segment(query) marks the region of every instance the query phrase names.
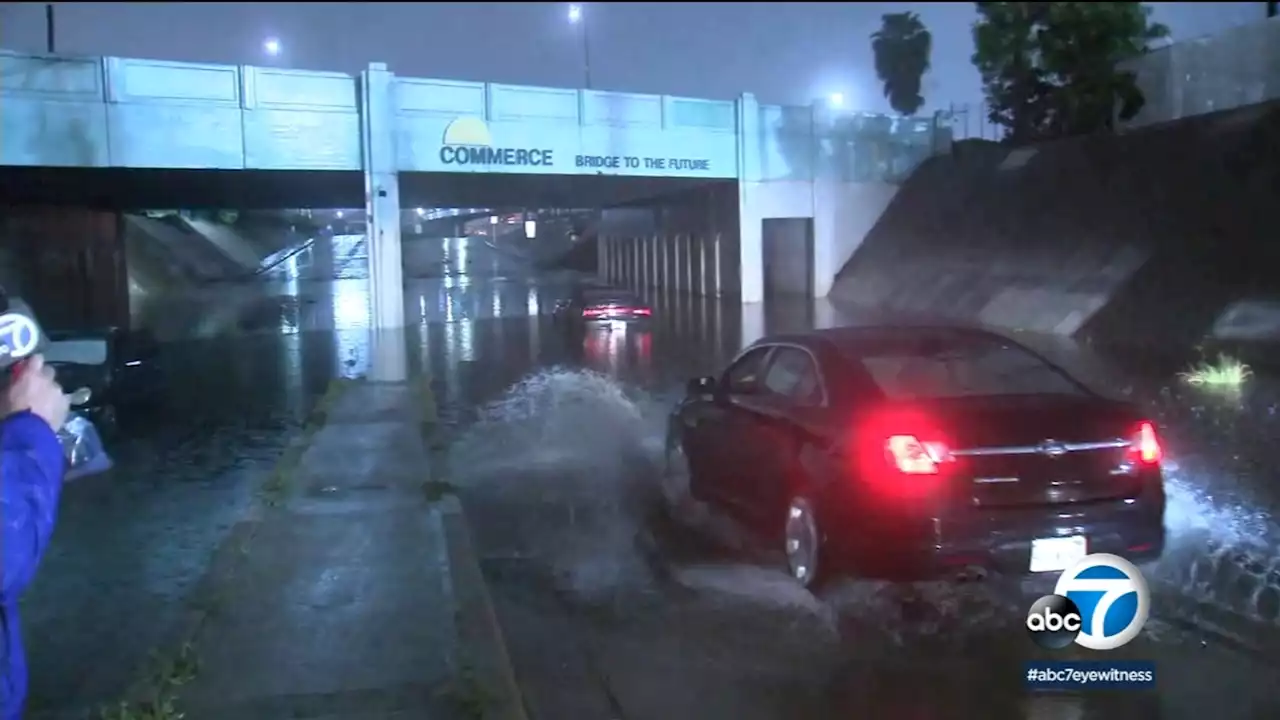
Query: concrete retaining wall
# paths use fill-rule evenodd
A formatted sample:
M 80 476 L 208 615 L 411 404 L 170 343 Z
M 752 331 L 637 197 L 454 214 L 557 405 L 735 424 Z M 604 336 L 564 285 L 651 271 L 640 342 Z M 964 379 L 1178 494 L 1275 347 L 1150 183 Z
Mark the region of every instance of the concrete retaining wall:
M 1280 289 L 1271 269 L 1280 258 L 1280 245 L 1274 237 L 1280 198 L 1280 102 L 1146 128 L 1120 137 L 1076 138 L 1024 149 L 961 144 L 952 155 L 931 159 L 910 178 L 837 279 L 832 297 L 857 306 L 942 316 L 1031 331 L 1083 335 L 1102 340 L 1188 343 L 1205 337 L 1236 302 L 1265 300 Z

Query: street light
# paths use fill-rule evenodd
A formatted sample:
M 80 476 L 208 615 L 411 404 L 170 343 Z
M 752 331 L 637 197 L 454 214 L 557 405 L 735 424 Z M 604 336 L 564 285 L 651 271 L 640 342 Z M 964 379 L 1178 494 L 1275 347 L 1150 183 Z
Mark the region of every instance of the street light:
M 588 20 L 584 5 L 576 4 L 570 4 L 568 11 L 568 19 L 571 24 L 579 26 L 582 44 L 584 76 L 584 86 L 587 90 L 592 88 L 591 77 L 590 51 Z
M 278 57 L 281 51 L 281 45 L 279 40 L 275 38 L 267 38 L 263 43 L 263 49 L 266 54 L 271 57 Z
M 835 108 L 841 108 L 844 106 L 845 100 L 843 93 L 839 92 L 833 92 L 828 97 L 829 103 Z

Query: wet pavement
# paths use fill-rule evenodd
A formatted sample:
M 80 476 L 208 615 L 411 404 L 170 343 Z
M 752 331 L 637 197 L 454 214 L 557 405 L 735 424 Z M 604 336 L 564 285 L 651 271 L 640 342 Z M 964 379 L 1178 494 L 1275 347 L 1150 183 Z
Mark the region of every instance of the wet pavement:
M 1038 656 L 1017 623 L 1040 586 L 1008 581 L 891 587 L 875 583 L 838 583 L 817 599 L 799 591 L 729 522 L 713 517 L 682 523 L 651 512 L 665 415 L 689 377 L 711 372 L 765 330 L 848 321 L 831 307 L 778 307 L 768 315 L 702 299 L 653 296 L 657 320 L 646 332 L 593 333 L 573 343 L 549 321 L 550 306 L 564 293 L 566 277 L 532 277 L 517 260 L 477 241 L 412 239 L 405 246 L 410 367 L 430 373 L 451 449 L 450 470 L 462 493 L 532 717 L 549 719 L 968 718 L 1189 717 L 1207 712 L 1224 719 L 1276 717 L 1280 701 L 1274 682 L 1280 624 L 1280 564 L 1270 438 L 1278 437 L 1280 383 L 1259 375 L 1234 398 L 1183 388 L 1166 377 L 1127 377 L 1123 388 L 1150 409 L 1168 442 L 1171 547 L 1163 561 L 1146 569 L 1157 598 L 1144 638 L 1112 655 L 1156 660 L 1161 681 L 1158 691 L 1031 695 L 1022 690 L 1021 661 Z M 349 236 L 306 252 L 261 283 L 205 288 L 148 315 L 164 340 L 173 389 L 164 419 L 117 442 L 117 469 L 69 489 L 51 552 L 24 604 L 31 653 L 33 710 L 62 716 L 116 697 L 172 619 L 213 552 L 331 377 L 363 375 L 369 367 L 368 300 L 362 239 Z

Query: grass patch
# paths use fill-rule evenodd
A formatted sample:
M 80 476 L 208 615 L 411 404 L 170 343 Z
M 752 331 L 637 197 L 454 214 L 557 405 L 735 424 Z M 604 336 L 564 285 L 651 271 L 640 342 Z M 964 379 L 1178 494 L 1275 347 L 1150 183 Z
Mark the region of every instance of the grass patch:
M 469 720 L 483 720 L 487 715 L 487 709 L 491 703 L 492 697 L 479 680 L 475 671 L 470 665 L 464 663 L 459 667 L 454 679 L 443 691 L 461 718 Z
M 324 394 L 319 399 L 305 421 L 301 436 L 287 448 L 270 475 L 263 483 L 259 492 L 262 502 L 269 507 L 277 507 L 288 497 L 294 477 L 304 455 L 316 433 L 327 423 L 329 415 L 342 393 L 355 381 L 345 378 L 337 378 L 332 381 Z
M 156 690 L 154 697 L 136 702 L 122 701 L 113 706 L 103 708 L 99 714 L 100 720 L 182 720 L 186 715 L 177 708 L 177 690 L 195 679 L 199 674 L 200 662 L 191 643 L 185 643 L 176 656 L 167 661 L 153 659 L 154 686 Z
M 1188 384 L 1198 386 L 1232 388 L 1240 386 L 1253 374 L 1249 366 L 1238 360 L 1221 353 L 1214 361 L 1201 361 L 1185 371 L 1178 374 L 1179 379 Z

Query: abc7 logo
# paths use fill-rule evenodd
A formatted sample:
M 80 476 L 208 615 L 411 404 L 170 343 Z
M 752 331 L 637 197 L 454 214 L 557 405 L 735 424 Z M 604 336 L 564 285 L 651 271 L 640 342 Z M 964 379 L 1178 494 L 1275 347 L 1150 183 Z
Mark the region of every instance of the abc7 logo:
M 1098 554 L 1086 557 L 1075 567 L 1063 573 L 1057 583 L 1054 594 L 1041 597 L 1029 609 L 1026 619 L 1026 627 L 1033 641 L 1041 647 L 1048 649 L 1062 649 L 1074 643 L 1093 650 L 1112 650 L 1127 644 L 1139 634 L 1148 617 L 1150 601 L 1148 587 L 1140 571 L 1129 562 L 1113 555 Z

